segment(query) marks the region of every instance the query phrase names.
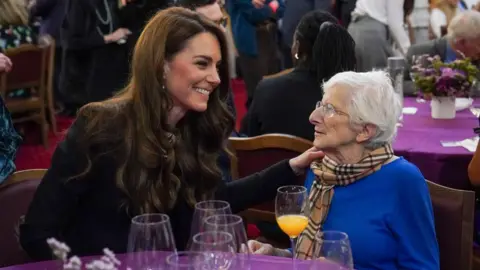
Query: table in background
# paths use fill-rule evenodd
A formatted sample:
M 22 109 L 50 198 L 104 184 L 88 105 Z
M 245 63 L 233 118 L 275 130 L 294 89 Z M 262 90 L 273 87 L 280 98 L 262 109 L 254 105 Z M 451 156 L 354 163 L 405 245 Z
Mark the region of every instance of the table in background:
M 473 128 L 478 127 L 479 123 L 477 118 L 468 109 L 461 111 L 457 111 L 455 119 L 448 120 L 432 119 L 430 109 L 430 102 L 418 103 L 415 98 L 406 97 L 404 101 L 404 107 L 414 107 L 418 109 L 415 115 L 403 115 L 403 126 L 399 127 L 397 137 L 393 145 L 396 155 L 404 157 L 418 167 L 427 179 L 436 183 L 453 188 L 468 190 L 472 189 L 468 179 L 468 166 L 473 154 L 463 147 L 443 147 L 439 141 L 458 141 L 469 138 L 474 137 Z M 480 107 L 480 99 L 474 100 L 474 106 Z
M 251 270 L 284 270 L 293 269 L 292 260 L 291 258 L 278 257 L 259 255 L 252 255 L 250 260 L 251 264 Z M 32 263 L 28 264 L 13 266 L 2 268 L 0 270 L 59 270 L 61 265 L 59 261 L 46 261 L 44 262 Z M 331 263 L 316 261 L 316 265 L 319 269 L 326 270 L 339 270 L 338 265 L 331 264 Z M 311 261 L 297 261 L 297 270 L 310 270 Z M 127 259 L 127 255 L 118 255 L 117 257 L 123 264 Z M 81 259 L 84 264 L 89 262 L 92 260 L 85 260 Z M 118 270 L 125 270 L 125 266 L 121 266 Z M 245 270 L 243 269 L 232 268 L 228 270 Z M 135 270 L 135 267 L 131 267 L 131 269 Z M 88 257 L 90 259 L 93 257 Z

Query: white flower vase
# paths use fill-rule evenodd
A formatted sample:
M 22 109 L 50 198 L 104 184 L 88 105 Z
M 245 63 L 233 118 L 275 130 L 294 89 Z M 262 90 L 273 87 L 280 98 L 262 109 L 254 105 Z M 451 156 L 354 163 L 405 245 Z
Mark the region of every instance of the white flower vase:
M 455 98 L 453 97 L 433 97 L 431 101 L 431 115 L 433 119 L 454 119 L 456 115 L 455 102 Z

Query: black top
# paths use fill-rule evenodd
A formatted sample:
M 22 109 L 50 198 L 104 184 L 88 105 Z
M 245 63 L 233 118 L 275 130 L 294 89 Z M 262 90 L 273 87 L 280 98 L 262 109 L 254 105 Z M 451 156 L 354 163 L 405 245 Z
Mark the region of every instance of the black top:
M 115 186 L 115 173 L 116 165 L 111 157 L 103 156 L 94 162 L 92 169 L 84 178 L 66 181 L 69 177 L 83 171 L 85 163 L 76 142 L 82 129 L 82 125 L 78 121 L 71 127 L 64 141 L 59 144 L 53 156 L 51 166 L 38 188 L 25 218 L 25 223 L 20 226 L 20 243 L 29 256 L 36 260 L 47 260 L 52 258 L 50 250 L 46 243 L 46 239 L 53 237 L 68 244 L 72 250 L 71 254 L 81 256 L 101 254 L 103 248 L 108 247 L 117 254 L 126 252 L 131 217 L 121 205 L 126 196 Z M 229 202 L 234 213 L 241 211 L 258 204 L 274 199 L 277 188 L 284 185 L 293 184 L 296 178 L 287 161 L 283 161 L 259 173 L 228 183 L 220 181 L 216 199 L 225 200 Z M 180 251 L 184 249 L 189 238 L 193 209 L 182 196 L 178 196 L 176 205 L 167 213 L 170 217 L 177 247 Z
M 296 69 L 291 72 L 274 78 L 264 79 L 258 84 L 253 102 L 242 122 L 241 132 L 249 136 L 254 136 L 271 133 L 279 133 L 292 135 L 312 141 L 314 138 L 314 130 L 313 126 L 309 121 L 309 116 L 315 108 L 316 102 L 322 100 L 323 95 L 323 91 L 321 87 L 317 82 L 314 75 L 305 70 L 300 69 Z

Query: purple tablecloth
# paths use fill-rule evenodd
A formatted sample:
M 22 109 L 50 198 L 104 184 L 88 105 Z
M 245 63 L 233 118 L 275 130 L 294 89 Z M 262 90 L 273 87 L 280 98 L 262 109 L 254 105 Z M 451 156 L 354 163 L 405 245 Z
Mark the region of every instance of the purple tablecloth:
M 461 111 L 457 111 L 455 119 L 449 120 L 431 119 L 430 102 L 419 103 L 413 98 L 405 98 L 404 107 L 414 107 L 419 109 L 415 115 L 403 115 L 403 126 L 399 127 L 398 134 L 393 146 L 396 154 L 404 157 L 417 166 L 428 180 L 453 188 L 468 190 L 472 188 L 468 180 L 468 165 L 473 155 L 474 154 L 462 147 L 443 147 L 439 141 L 457 141 L 476 136 L 473 132 L 473 128 L 478 126 L 478 120 L 468 109 Z M 474 101 L 474 106 L 480 107 L 480 98 Z
M 286 258 L 269 256 L 257 255 L 252 255 L 250 260 L 251 270 L 282 270 L 293 269 L 292 260 L 291 258 Z M 13 266 L 2 268 L 0 270 L 59 270 L 61 265 L 59 261 L 45 261 L 47 262 L 42 262 Z M 315 269 L 330 270 L 338 270 L 340 266 L 327 262 L 315 261 Z M 297 270 L 309 270 L 311 266 L 311 261 L 297 261 Z M 122 262 L 122 267 L 120 267 L 120 270 L 127 269 L 125 263 L 127 259 L 126 255 L 120 255 L 116 257 Z M 244 269 L 238 269 L 233 267 L 229 270 L 246 270 Z M 90 262 L 89 260 L 82 260 L 83 264 Z M 136 270 L 137 268 L 130 266 L 132 270 Z

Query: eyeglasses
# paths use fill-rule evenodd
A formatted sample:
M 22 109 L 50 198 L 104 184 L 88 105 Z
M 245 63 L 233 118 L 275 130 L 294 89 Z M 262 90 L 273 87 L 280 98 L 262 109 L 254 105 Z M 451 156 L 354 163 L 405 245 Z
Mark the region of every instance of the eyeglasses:
M 338 110 L 336 110 L 334 106 L 328 103 L 324 104 L 322 101 L 318 101 L 316 104 L 316 105 L 315 109 L 320 111 L 324 117 L 329 118 L 334 116 L 335 115 L 342 115 L 349 116 L 348 114 Z

